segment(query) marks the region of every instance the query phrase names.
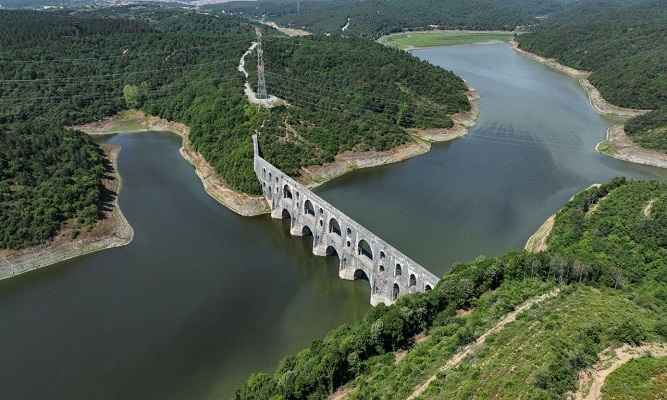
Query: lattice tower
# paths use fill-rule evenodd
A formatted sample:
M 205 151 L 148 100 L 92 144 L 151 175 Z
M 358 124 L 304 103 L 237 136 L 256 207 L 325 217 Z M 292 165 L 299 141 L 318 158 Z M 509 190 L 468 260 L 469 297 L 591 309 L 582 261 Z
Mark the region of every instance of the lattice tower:
M 267 94 L 266 82 L 265 78 L 264 69 L 263 52 L 261 40 L 262 36 L 261 30 L 257 27 L 256 27 L 257 55 L 258 60 L 257 69 L 258 73 L 257 96 L 261 107 L 263 101 L 266 101 L 268 97 Z

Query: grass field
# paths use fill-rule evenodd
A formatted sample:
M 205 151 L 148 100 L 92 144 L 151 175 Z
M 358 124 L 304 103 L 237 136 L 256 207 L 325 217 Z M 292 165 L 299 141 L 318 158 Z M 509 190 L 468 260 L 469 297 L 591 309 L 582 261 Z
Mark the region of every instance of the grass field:
M 667 398 L 667 358 L 660 358 L 645 357 L 632 360 L 620 367 L 608 376 L 602 389 L 604 399 L 616 400 L 627 399 L 663 399 Z
M 487 43 L 494 42 L 508 42 L 513 34 L 509 32 L 505 33 L 469 32 L 458 32 L 454 33 L 450 32 L 432 31 L 434 32 L 415 32 L 386 36 L 378 40 L 379 43 L 392 47 L 403 49 L 408 49 L 425 47 L 444 46 Z

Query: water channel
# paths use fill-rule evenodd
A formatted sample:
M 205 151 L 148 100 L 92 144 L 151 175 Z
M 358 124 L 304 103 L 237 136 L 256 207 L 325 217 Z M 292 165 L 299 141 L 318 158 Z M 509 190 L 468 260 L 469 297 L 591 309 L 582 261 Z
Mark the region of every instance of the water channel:
M 122 146 L 118 166 L 124 182 L 119 204 L 136 232 L 132 244 L 78 258 L 0 282 L 0 383 L 4 397 L 15 399 L 54 398 L 93 399 L 227 399 L 252 371 L 271 372 L 280 358 L 296 351 L 341 323 L 356 321 L 369 309 L 369 283 L 339 281 L 335 260 L 311 256 L 309 238 L 292 238 L 285 221 L 237 216 L 215 202 L 204 191 L 191 166 L 180 157 L 178 137 L 169 133 L 113 134 L 104 141 Z M 622 162 L 598 154 L 592 149 L 612 123 L 594 113 L 577 82 L 516 54 L 506 45 L 482 45 L 419 50 L 413 54 L 452 70 L 469 81 L 480 93 L 481 118 L 467 137 L 437 146 L 428 154 L 391 166 L 357 171 L 320 187 L 316 192 L 439 276 L 453 263 L 521 248 L 530 234 L 574 193 L 594 183 L 620 176 L 667 179 L 667 171 Z

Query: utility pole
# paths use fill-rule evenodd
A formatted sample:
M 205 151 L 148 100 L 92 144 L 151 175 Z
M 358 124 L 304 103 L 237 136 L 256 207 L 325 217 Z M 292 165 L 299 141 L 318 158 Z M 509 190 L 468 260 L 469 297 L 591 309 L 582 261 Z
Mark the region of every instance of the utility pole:
M 258 74 L 257 95 L 259 102 L 260 108 L 263 100 L 266 101 L 267 97 L 266 80 L 265 82 L 264 68 L 263 53 L 261 41 L 262 35 L 261 31 L 258 26 L 255 28 L 257 39 L 257 53 L 258 61 L 257 68 Z
M 300 0 L 297 0 L 297 14 L 300 13 Z

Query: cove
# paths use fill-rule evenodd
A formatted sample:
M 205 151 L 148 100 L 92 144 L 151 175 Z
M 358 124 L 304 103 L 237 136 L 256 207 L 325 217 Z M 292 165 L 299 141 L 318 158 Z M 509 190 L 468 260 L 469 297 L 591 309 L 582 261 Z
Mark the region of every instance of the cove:
M 358 170 L 318 187 L 317 193 L 438 276 L 447 271 L 453 263 L 468 261 L 480 256 L 496 256 L 512 250 L 522 249 L 526 241 L 550 215 L 558 211 L 573 195 L 594 183 L 602 183 L 620 175 L 633 179 L 667 179 L 667 170 L 625 162 L 597 153 L 594 145 L 605 139 L 606 131 L 617 119 L 601 116 L 592 109 L 587 96 L 576 80 L 516 53 L 507 44 L 486 44 L 412 50 L 413 55 L 449 70 L 465 79 L 479 94 L 480 115 L 476 125 L 469 129 L 468 135 L 449 143 L 437 144 L 426 154 L 397 164 L 366 170 Z
M 358 320 L 368 309 L 369 283 L 338 280 L 336 260 L 311 255 L 311 239 L 289 236 L 288 221 L 239 217 L 209 198 L 192 168 L 178 153 L 179 139 L 175 134 L 151 132 L 113 135 L 103 140 L 123 146 L 117 163 L 124 182 L 119 204 L 136 233 L 131 245 L 88 255 L 0 282 L 0 381 L 4 397 L 15 399 L 52 398 L 85 399 L 229 399 L 251 372 L 271 372 L 280 358 L 297 351 L 339 324 Z M 507 45 L 485 45 L 418 50 L 415 55 L 451 70 L 465 78 L 480 94 L 481 117 L 467 137 L 434 147 L 428 154 L 394 165 L 357 171 L 317 188 L 317 193 L 438 276 L 445 272 L 451 264 L 520 248 L 541 223 L 575 193 L 594 183 L 620 176 L 647 179 L 667 179 L 665 170 L 634 165 L 597 154 L 593 148 L 612 123 L 594 112 L 578 82 L 514 53 Z

